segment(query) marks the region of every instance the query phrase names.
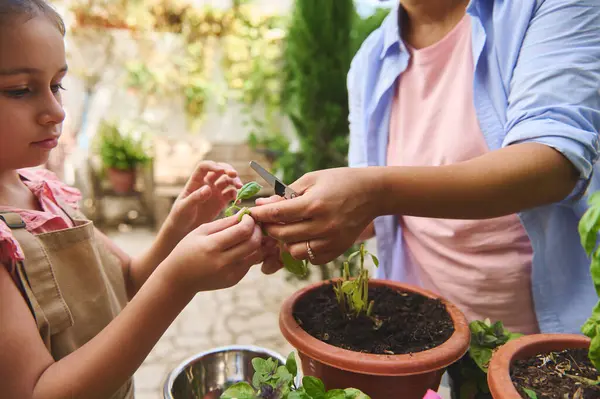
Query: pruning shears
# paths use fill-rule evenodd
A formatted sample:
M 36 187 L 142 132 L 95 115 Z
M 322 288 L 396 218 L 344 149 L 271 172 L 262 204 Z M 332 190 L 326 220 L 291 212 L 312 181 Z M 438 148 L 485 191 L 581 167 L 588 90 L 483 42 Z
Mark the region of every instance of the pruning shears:
M 269 172 L 255 161 L 250 161 L 250 167 L 254 170 L 270 185 L 274 188 L 274 192 L 278 195 L 287 199 L 291 199 L 296 197 L 297 193 L 287 185 L 283 183 L 275 176 Z

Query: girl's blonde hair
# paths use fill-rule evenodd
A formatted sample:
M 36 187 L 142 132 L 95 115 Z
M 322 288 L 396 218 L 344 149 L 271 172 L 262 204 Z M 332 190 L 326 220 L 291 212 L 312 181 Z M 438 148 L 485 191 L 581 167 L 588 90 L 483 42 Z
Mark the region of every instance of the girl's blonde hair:
M 55 9 L 43 0 L 0 0 L 0 27 L 16 22 L 19 17 L 24 17 L 28 19 L 41 15 L 48 17 L 56 26 L 63 35 L 65 34 L 66 30 L 64 22 L 62 18 Z

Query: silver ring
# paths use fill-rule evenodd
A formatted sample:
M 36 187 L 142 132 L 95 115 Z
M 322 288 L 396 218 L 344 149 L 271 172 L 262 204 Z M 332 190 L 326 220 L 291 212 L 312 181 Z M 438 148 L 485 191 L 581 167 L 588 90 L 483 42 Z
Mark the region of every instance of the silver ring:
M 315 256 L 313 252 L 311 246 L 310 248 L 309 240 L 307 240 L 306 243 L 307 251 L 309 258 L 310 261 L 313 262 L 315 258 Z

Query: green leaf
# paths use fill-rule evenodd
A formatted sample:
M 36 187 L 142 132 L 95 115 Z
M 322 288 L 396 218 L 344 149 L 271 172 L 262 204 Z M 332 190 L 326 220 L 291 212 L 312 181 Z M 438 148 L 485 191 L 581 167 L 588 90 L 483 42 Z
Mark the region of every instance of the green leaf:
M 600 230 L 600 206 L 597 205 L 589 207 L 580 220 L 578 228 L 581 244 L 589 257 L 591 255 L 596 247 L 598 230 Z M 595 192 L 593 198 L 598 197 L 599 192 Z M 592 203 L 592 199 L 590 199 L 590 204 Z
M 523 390 L 527 395 L 530 399 L 538 399 L 536 392 L 530 389 L 524 388 L 522 388 Z
M 308 394 L 307 395 L 304 391 L 298 390 L 294 391 L 293 391 L 288 394 L 287 399 L 311 399 Z
M 346 399 L 346 395 L 343 389 L 335 389 L 327 392 L 326 393 L 324 397 L 324 399 Z
M 262 189 L 261 185 L 255 182 L 248 182 L 238 191 L 236 199 L 236 203 L 241 200 L 245 200 L 250 199 L 256 195 Z
M 297 364 L 294 351 L 292 352 L 288 355 L 285 366 L 289 372 L 293 377 L 297 377 Z
M 287 251 L 283 251 L 281 255 L 282 259 L 285 269 L 294 274 L 298 276 L 302 277 L 306 275 L 308 270 L 306 265 L 304 261 L 293 258 L 291 254 Z
M 305 376 L 302 380 L 302 385 L 305 391 L 309 396 L 313 398 L 317 398 L 325 394 L 325 387 L 322 381 L 315 377 L 309 376 Z
M 235 206 L 231 206 L 225 210 L 224 215 L 227 217 L 233 216 L 235 212 L 236 207 Z
M 354 252 L 348 256 L 347 262 L 351 262 L 353 258 L 354 258 L 360 254 L 360 251 L 355 251 L 357 252 Z
M 370 255 L 371 257 L 373 262 L 377 268 L 379 265 L 379 261 L 377 257 L 375 255 L 371 254 Z
M 269 370 L 269 366 L 266 359 L 264 359 L 256 357 L 252 359 L 252 365 L 255 371 L 258 372 L 268 372 Z
M 279 363 L 272 358 L 269 357 L 266 361 L 267 372 L 272 374 L 275 373 L 275 372 L 279 366 Z
M 600 296 L 600 248 L 595 251 L 592 257 L 590 267 L 590 271 L 592 279 L 597 295 Z
M 293 379 L 292 375 L 288 370 L 286 366 L 279 366 L 276 371 L 275 375 L 280 383 L 282 384 L 280 385 L 286 385 L 290 383 Z
M 251 215 L 251 211 L 246 207 L 243 207 L 239 212 L 238 217 L 238 221 L 241 221 L 244 215 Z
M 348 388 L 344 390 L 346 396 L 344 397 L 347 399 L 370 399 L 370 397 L 359 390 L 355 388 Z
M 261 385 L 266 382 L 265 374 L 262 372 L 255 371 L 255 372 L 252 378 L 252 386 L 257 389 L 260 389 Z
M 471 345 L 469 352 L 470 355 L 477 365 L 483 372 L 487 373 L 489 363 L 493 354 L 493 350 L 490 348 L 482 347 L 475 345 Z
M 353 280 L 351 281 L 344 281 L 341 288 L 342 292 L 346 294 L 351 294 L 356 288 L 356 281 L 358 280 Z
M 256 393 L 254 389 L 246 382 L 239 382 L 229 387 L 220 397 L 220 399 L 256 399 Z

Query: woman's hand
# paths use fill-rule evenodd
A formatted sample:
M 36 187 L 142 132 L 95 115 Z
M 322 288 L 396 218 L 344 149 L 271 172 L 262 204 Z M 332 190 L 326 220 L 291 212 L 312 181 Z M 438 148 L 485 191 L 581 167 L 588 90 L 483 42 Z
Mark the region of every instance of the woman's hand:
M 377 180 L 371 177 L 367 168 L 338 168 L 308 173 L 289 186 L 300 195 L 294 199 L 284 200 L 277 196 L 266 199 L 257 200 L 257 207 L 252 209 L 252 216 L 258 222 L 262 223 L 269 235 L 285 243 L 287 248 L 294 258 L 303 260 L 308 259 L 307 241 L 315 257 L 309 261 L 314 264 L 324 264 L 336 258 L 352 245 L 377 214 L 376 196 L 374 191 Z
M 214 220 L 227 204 L 234 200 L 238 189 L 242 187 L 242 183 L 236 171 L 228 164 L 209 161 L 202 161 L 198 165 L 186 185 L 184 189 L 175 202 L 165 224 L 169 230 L 170 234 L 174 234 L 180 239 L 202 224 Z

